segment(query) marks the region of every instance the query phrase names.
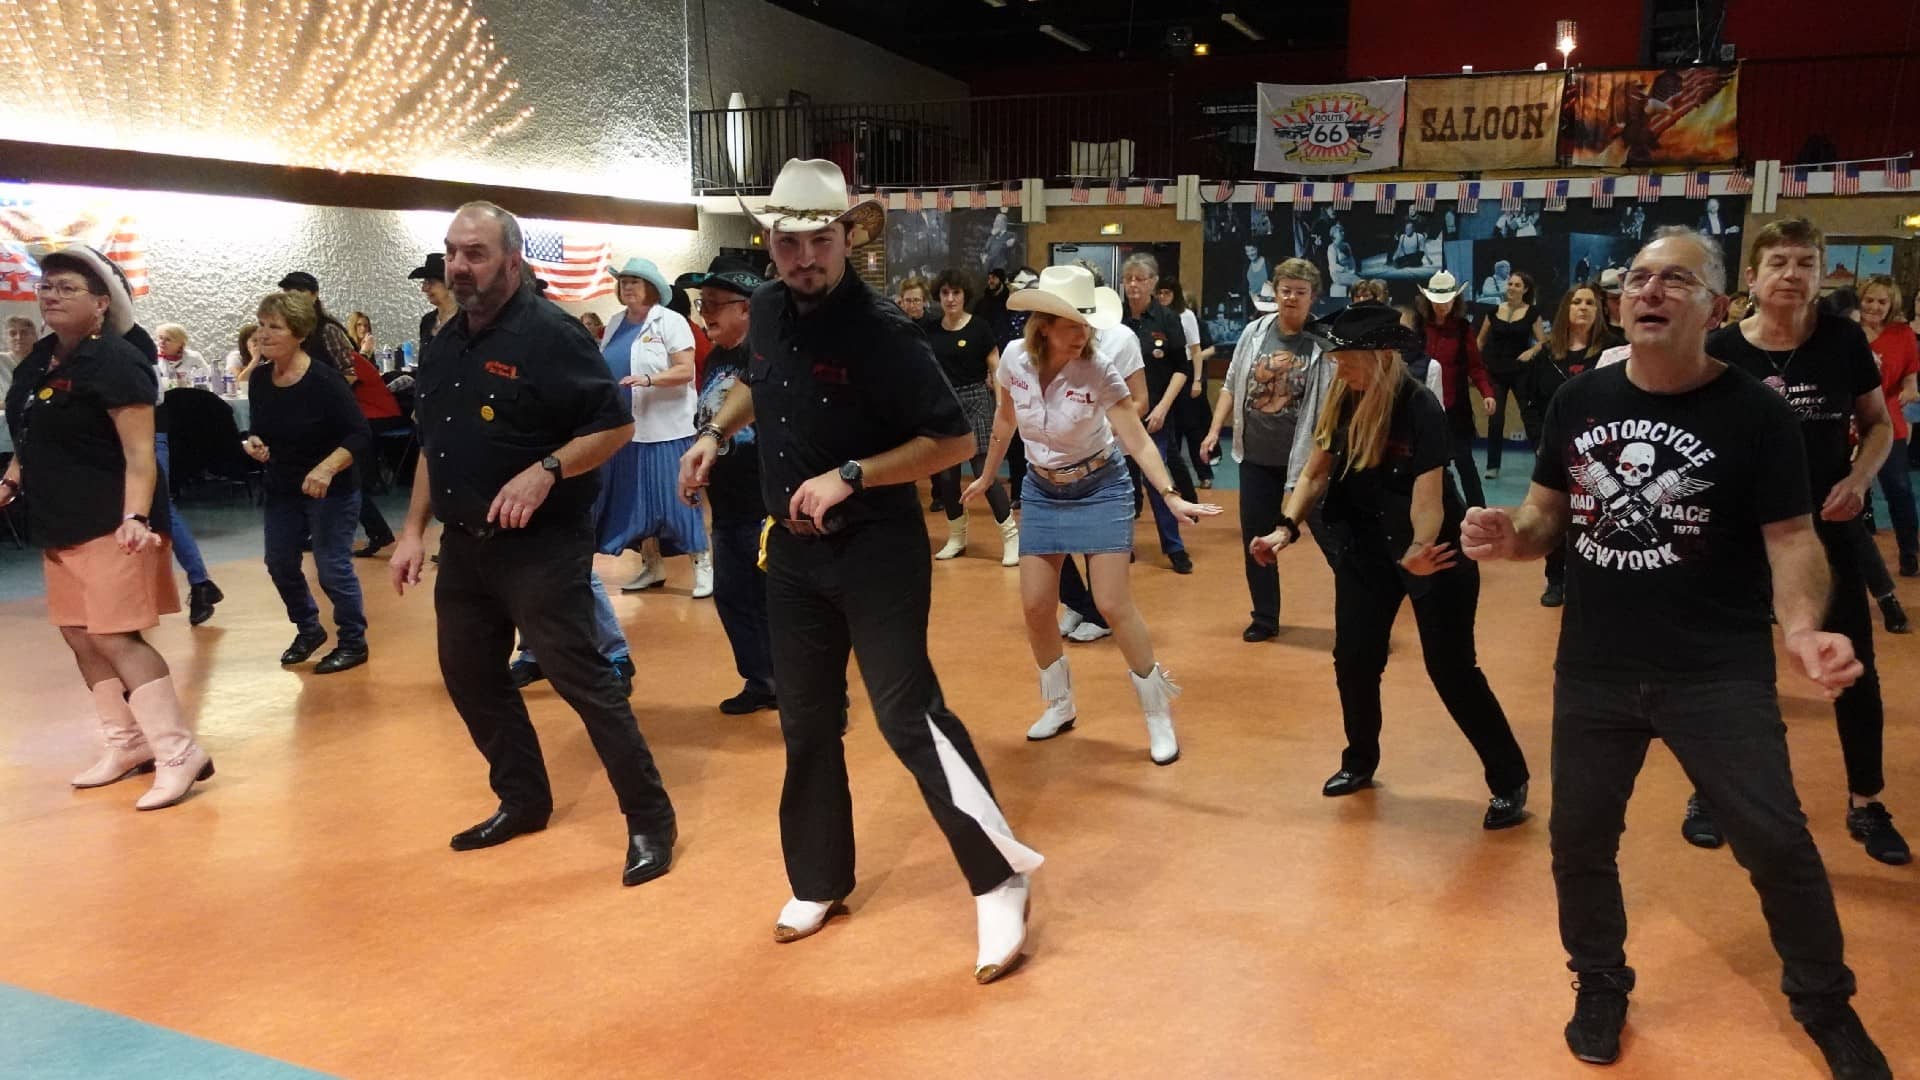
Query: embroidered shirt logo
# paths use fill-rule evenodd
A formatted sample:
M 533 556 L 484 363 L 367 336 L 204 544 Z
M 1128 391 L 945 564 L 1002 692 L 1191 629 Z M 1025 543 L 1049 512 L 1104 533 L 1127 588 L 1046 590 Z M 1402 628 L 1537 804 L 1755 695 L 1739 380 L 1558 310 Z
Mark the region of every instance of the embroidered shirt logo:
M 497 361 L 488 361 L 483 365 L 483 369 L 486 373 L 508 379 L 518 379 L 518 371 L 517 367 Z

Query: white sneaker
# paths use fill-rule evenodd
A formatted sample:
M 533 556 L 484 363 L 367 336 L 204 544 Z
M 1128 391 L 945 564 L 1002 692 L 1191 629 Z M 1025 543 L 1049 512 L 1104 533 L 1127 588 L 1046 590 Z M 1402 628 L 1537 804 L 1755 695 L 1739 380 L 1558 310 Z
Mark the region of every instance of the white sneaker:
M 979 947 L 974 975 L 978 983 L 985 984 L 1005 974 L 1018 965 L 1026 938 L 1026 922 L 1029 905 L 1029 884 L 1026 874 L 1015 874 L 990 892 L 976 897 L 977 921 Z
M 1083 621 L 1066 635 L 1068 640 L 1078 643 L 1088 643 L 1111 635 L 1112 631 L 1109 627 L 1103 627 L 1089 621 Z
M 1067 659 L 1064 655 L 1039 673 L 1042 696 L 1048 703 L 1046 710 L 1027 732 L 1026 738 L 1030 741 L 1041 741 L 1050 739 L 1073 728 L 1076 718 L 1076 708 L 1071 686 L 1071 678 Z
M 691 594 L 692 598 L 699 599 L 711 597 L 714 591 L 713 578 L 714 574 L 711 551 L 706 551 L 692 555 L 694 571 L 694 582 Z
M 1060 633 L 1063 638 L 1068 636 L 1086 620 L 1071 608 L 1065 608 L 1059 617 L 1058 624 Z

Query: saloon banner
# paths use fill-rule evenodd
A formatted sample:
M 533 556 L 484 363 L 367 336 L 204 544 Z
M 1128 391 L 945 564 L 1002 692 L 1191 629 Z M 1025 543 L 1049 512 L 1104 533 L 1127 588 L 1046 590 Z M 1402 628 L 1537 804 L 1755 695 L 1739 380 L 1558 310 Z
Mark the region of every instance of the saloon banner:
M 1708 164 L 1734 161 L 1738 154 L 1737 122 L 1738 68 L 1694 66 L 1651 70 L 1574 72 L 1567 84 L 1561 152 L 1570 165 L 1628 168 L 1667 164 Z
M 1257 84 L 1259 122 L 1255 166 L 1258 171 L 1313 175 L 1341 175 L 1398 167 L 1406 80 L 1387 80 L 1357 83 L 1309 85 Z
M 1416 79 L 1408 87 L 1404 166 L 1410 170 L 1455 172 L 1554 166 L 1564 79 L 1563 73 Z

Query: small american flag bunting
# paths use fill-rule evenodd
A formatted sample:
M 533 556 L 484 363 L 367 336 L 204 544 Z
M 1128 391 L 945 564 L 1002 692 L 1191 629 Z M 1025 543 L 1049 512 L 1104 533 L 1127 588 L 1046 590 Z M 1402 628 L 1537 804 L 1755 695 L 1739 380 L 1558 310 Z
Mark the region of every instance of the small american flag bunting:
M 923 207 L 921 196 L 918 190 L 910 189 L 904 195 L 904 209 L 911 211 L 920 211 Z
M 1015 182 L 1011 180 L 1003 181 L 1000 193 L 1000 205 L 1004 208 L 1014 205 L 1017 201 Z
M 1146 185 L 1142 200 L 1144 206 L 1157 207 L 1164 205 L 1164 198 L 1165 180 L 1154 180 Z
M 1480 182 L 1467 182 L 1460 185 L 1456 208 L 1458 214 L 1465 215 L 1472 215 L 1478 212 L 1480 189 Z
M 1089 193 L 1085 178 L 1076 178 L 1073 182 L 1070 194 L 1070 201 L 1077 204 L 1087 204 L 1089 200 Z
M 1908 190 L 1911 185 L 1910 161 L 1907 157 L 1888 159 L 1883 166 L 1884 183 L 1887 188 L 1897 190 Z
M 1115 178 L 1108 186 L 1106 201 L 1108 205 L 1124 205 L 1127 201 L 1127 180 L 1123 178 Z
M 1506 212 L 1514 212 L 1522 209 L 1522 200 L 1523 184 L 1519 181 L 1507 181 L 1502 184 L 1501 203 L 1501 209 Z
M 1726 187 L 1729 194 L 1751 194 L 1753 185 L 1753 178 L 1750 169 L 1744 167 L 1727 174 Z
M 1663 192 L 1663 178 L 1655 174 L 1643 174 L 1638 179 L 1638 201 L 1645 203 L 1654 203 L 1659 201 Z
M 1857 163 L 1848 163 L 1839 167 L 1835 174 L 1835 194 L 1842 195 L 1857 195 L 1860 191 L 1861 168 Z
M 1590 195 L 1591 205 L 1597 209 L 1606 209 L 1612 206 L 1615 193 L 1615 179 L 1611 177 L 1591 179 L 1591 191 Z
M 1783 170 L 1781 196 L 1791 198 L 1805 198 L 1807 193 L 1807 183 L 1809 170 L 1802 165 Z
M 1313 183 L 1294 183 L 1292 201 L 1297 205 L 1310 209 L 1314 202 L 1315 192 Z
M 1437 195 L 1437 184 L 1431 183 L 1423 183 L 1415 186 L 1415 196 L 1413 202 L 1413 209 L 1418 212 L 1430 212 L 1434 209 Z
M 1216 185 L 1214 202 L 1227 202 L 1232 198 L 1236 186 L 1233 182 L 1226 180 L 1221 180 Z
M 1332 201 L 1334 209 L 1338 211 L 1346 211 L 1351 209 L 1356 185 L 1350 181 L 1333 184 L 1334 191 Z
M 1375 194 L 1374 205 L 1376 214 L 1390 214 L 1394 212 L 1396 199 L 1396 185 L 1391 183 L 1376 183 L 1375 188 Z
M 936 192 L 936 208 L 942 211 L 952 211 L 954 204 L 953 195 L 949 189 L 941 188 Z
M 1685 197 L 1689 199 L 1706 199 L 1709 194 L 1709 175 L 1705 172 L 1691 172 L 1686 175 L 1684 191 Z
M 1552 212 L 1564 212 L 1567 208 L 1570 181 L 1563 179 L 1546 182 L 1545 189 L 1544 210 Z
M 1255 184 L 1254 200 L 1256 207 L 1263 209 L 1270 208 L 1274 202 L 1277 184 L 1269 183 Z

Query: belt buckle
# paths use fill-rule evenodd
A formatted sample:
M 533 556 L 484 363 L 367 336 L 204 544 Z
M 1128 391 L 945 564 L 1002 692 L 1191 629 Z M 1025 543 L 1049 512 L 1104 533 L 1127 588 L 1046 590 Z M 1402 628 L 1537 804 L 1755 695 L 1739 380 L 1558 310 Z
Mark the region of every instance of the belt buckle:
M 484 541 L 493 538 L 499 531 L 498 526 L 488 523 L 476 526 L 463 524 L 462 528 L 470 534 L 475 539 Z

